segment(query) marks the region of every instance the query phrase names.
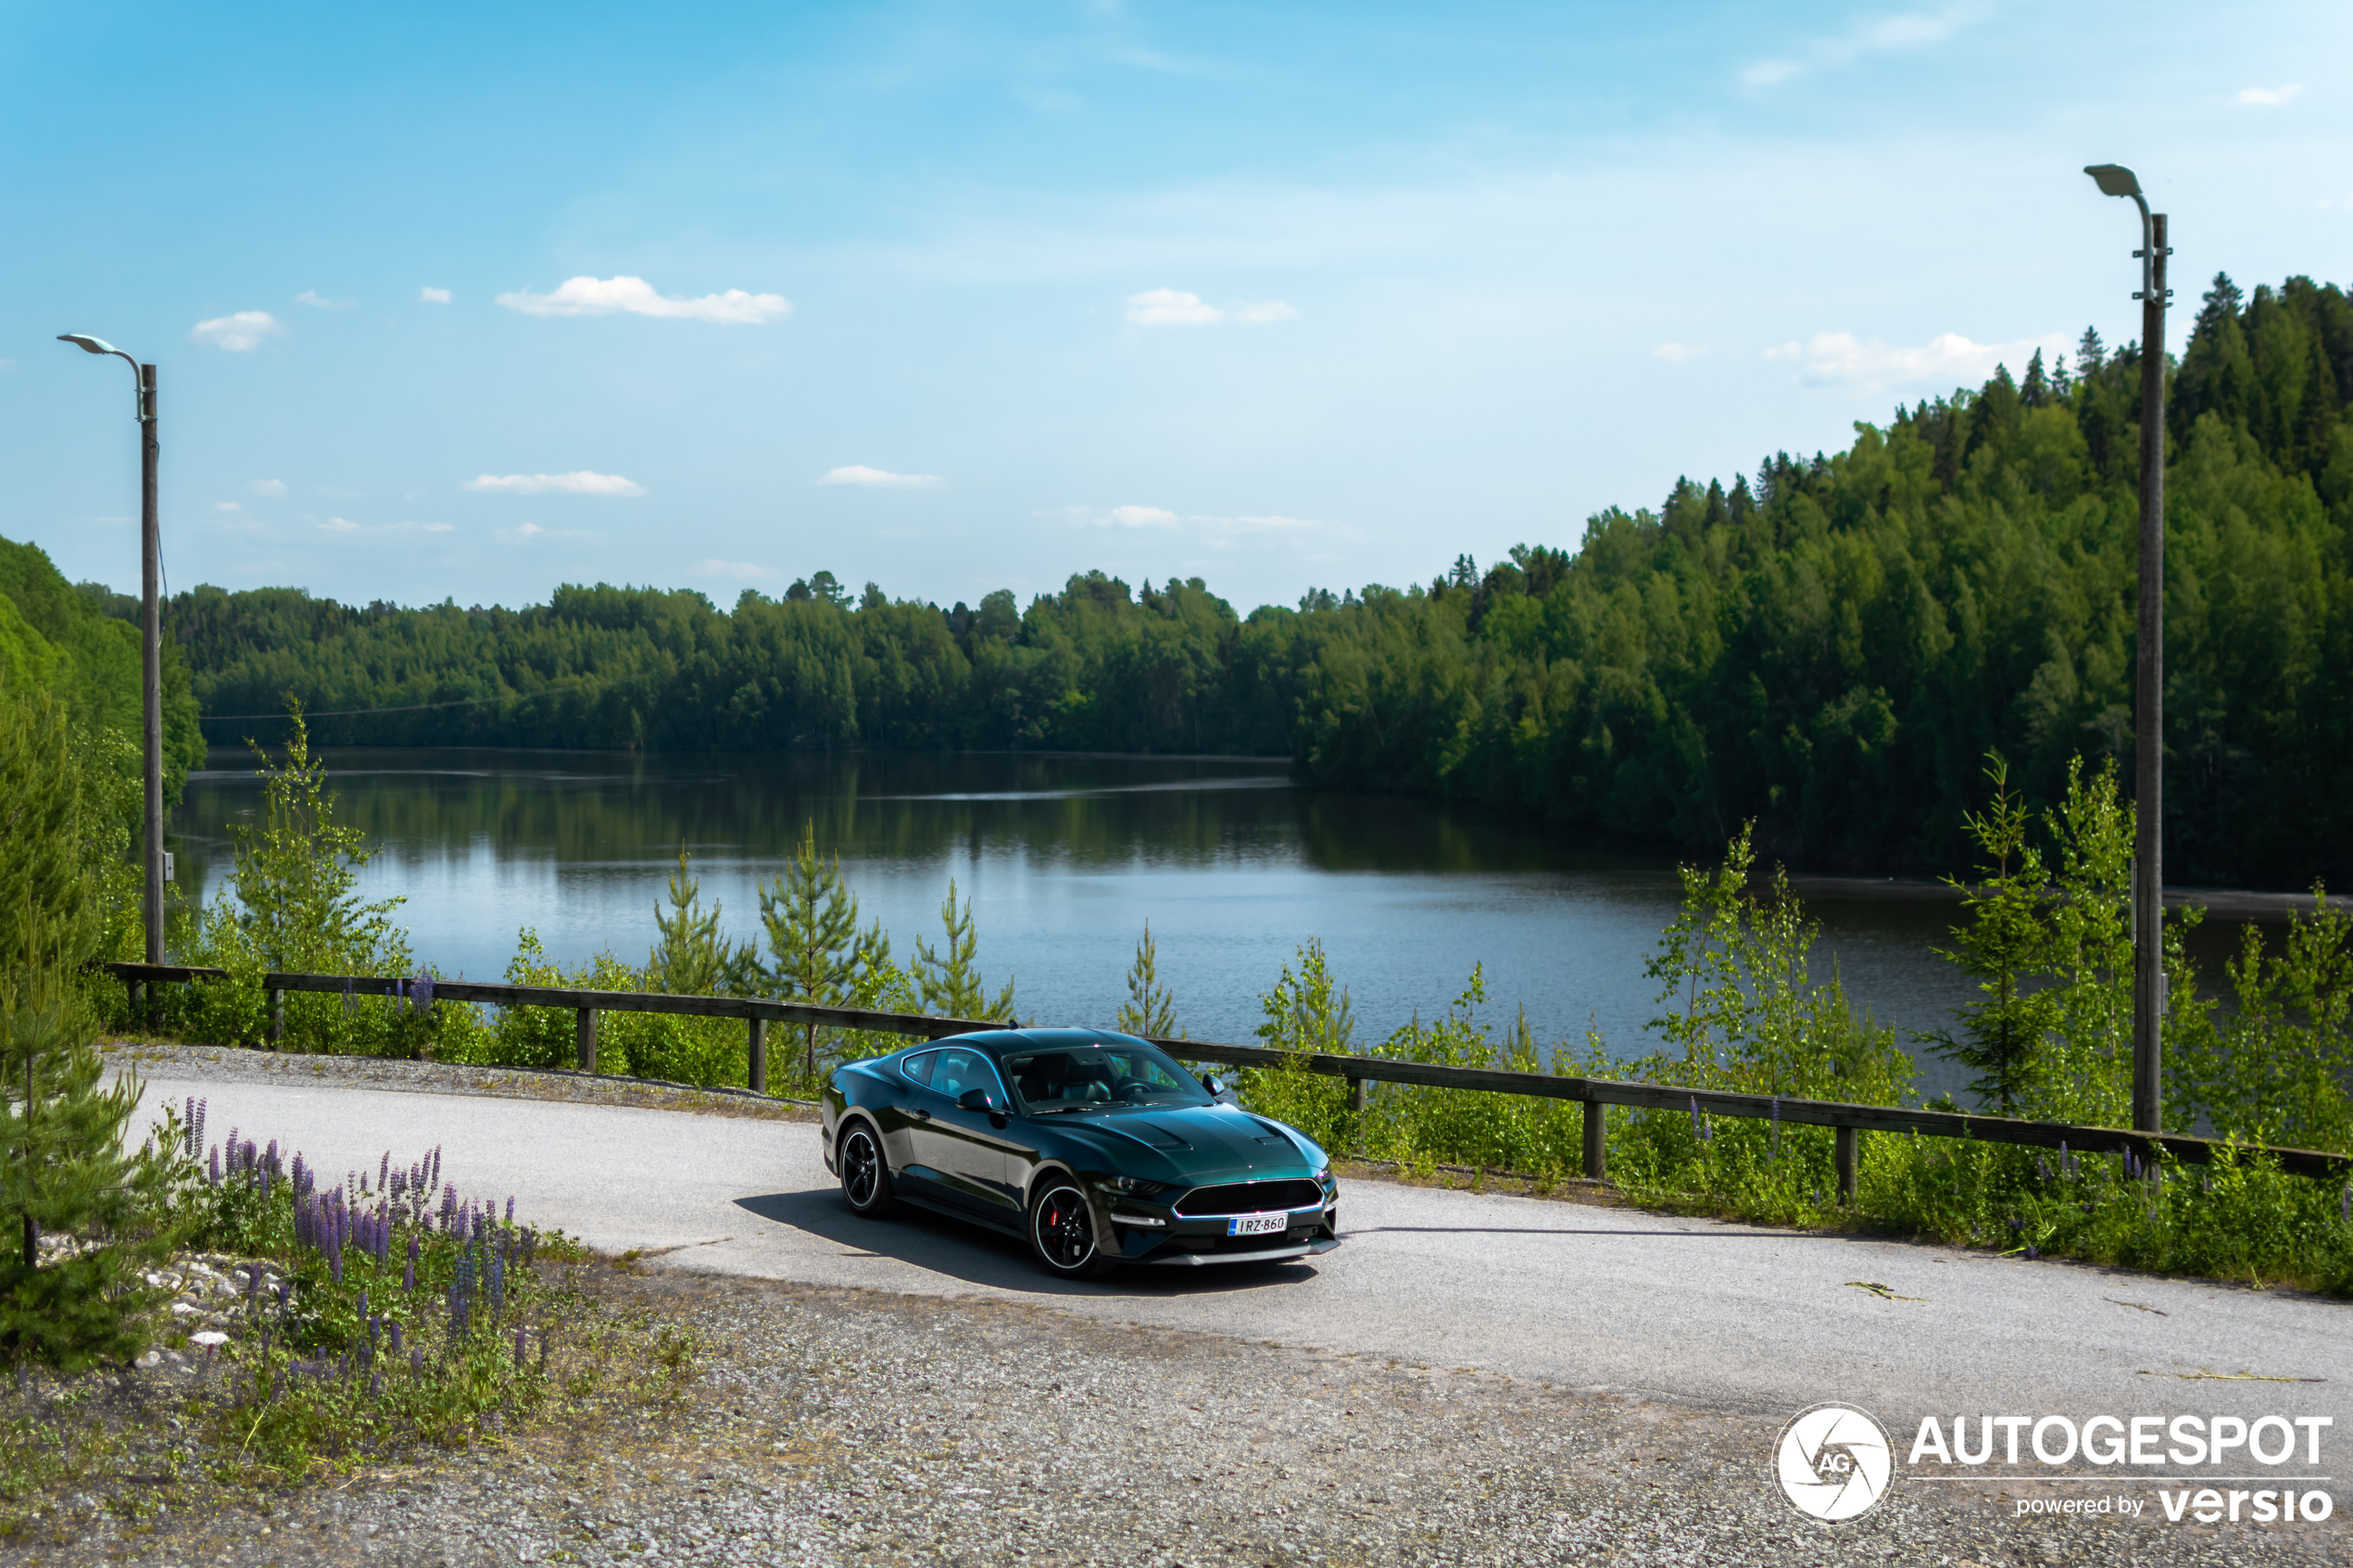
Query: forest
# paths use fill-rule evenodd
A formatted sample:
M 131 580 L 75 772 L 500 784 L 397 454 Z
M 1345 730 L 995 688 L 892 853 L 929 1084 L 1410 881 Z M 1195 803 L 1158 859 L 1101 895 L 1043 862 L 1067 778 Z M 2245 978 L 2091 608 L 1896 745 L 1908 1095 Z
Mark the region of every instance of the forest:
M 1841 453 L 1768 457 L 1754 476 L 1676 483 L 1656 509 L 1602 511 L 1573 539 L 1527 544 L 1483 568 L 1463 554 L 1424 583 L 1323 589 L 1242 615 L 1199 579 L 1137 587 L 1093 571 L 1022 607 L 1008 590 L 943 608 L 814 572 L 775 597 L 749 590 L 725 610 L 694 591 L 569 584 L 527 608 L 345 605 L 295 589 L 193 589 L 171 598 L 167 628 L 212 745 L 281 738 L 289 697 L 307 708 L 318 744 L 662 749 L 1006 748 L 1287 755 L 1315 785 L 1454 796 L 1592 832 L 1689 847 L 1721 846 L 1753 820 L 1760 851 L 1812 866 L 1951 871 L 1970 859 L 1963 819 L 1982 804 L 1984 755 L 1999 749 L 2032 806 L 2060 799 L 2070 759 L 2124 762 L 2133 748 L 2139 352 L 2086 334 L 2071 363 L 2032 363 L 1866 425 Z M 2353 807 L 2344 791 L 2353 705 L 2353 301 L 2302 276 L 2247 294 L 2218 275 L 2170 372 L 2166 698 L 2168 879 L 2298 888 L 2353 875 Z M 131 602 L 84 583 L 75 623 L 134 612 Z

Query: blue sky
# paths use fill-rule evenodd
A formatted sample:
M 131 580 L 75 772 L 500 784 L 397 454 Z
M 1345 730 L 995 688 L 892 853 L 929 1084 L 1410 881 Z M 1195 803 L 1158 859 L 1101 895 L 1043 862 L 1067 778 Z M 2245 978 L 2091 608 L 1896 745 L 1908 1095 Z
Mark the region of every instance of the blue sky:
M 1243 608 L 1326 587 L 1427 579 L 1465 550 L 1485 562 L 1521 540 L 1573 546 L 1596 508 L 1654 505 L 1679 475 L 1731 477 L 1772 449 L 1837 448 L 1866 420 L 2095 325 L 2113 342 L 2137 335 L 2133 217 L 2079 172 L 2090 161 L 2129 162 L 2175 220 L 2178 305 L 2221 268 L 2247 285 L 2295 272 L 2353 282 L 2353 8 L 2330 5 L 1529 6 L 179 6 L 0 5 L 0 535 L 40 542 L 69 575 L 136 588 L 136 451 L 126 369 L 51 341 L 93 332 L 160 364 L 167 564 L 173 586 L 294 584 L 345 599 L 529 603 L 566 580 L 772 592 L 817 569 L 942 604 L 1009 586 L 1026 597 L 1091 566 L 1138 580 L 1200 575 Z

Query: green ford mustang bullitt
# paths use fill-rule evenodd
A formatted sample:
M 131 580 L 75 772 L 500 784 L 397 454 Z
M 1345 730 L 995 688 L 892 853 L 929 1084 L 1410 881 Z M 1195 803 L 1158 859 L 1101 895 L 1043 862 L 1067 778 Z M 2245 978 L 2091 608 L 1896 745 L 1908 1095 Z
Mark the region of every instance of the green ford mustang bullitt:
M 1221 1101 L 1217 1078 L 1198 1079 L 1158 1047 L 1138 1038 L 1102 1031 L 1027 1029 L 965 1034 L 837 1068 L 823 1101 L 825 1157 L 853 1212 L 876 1219 L 907 1202 L 1025 1237 L 1039 1262 L 1060 1277 L 1091 1277 L 1127 1263 L 1185 1266 L 1303 1259 L 1337 1248 L 1337 1188 L 1327 1154 L 1300 1132 Z

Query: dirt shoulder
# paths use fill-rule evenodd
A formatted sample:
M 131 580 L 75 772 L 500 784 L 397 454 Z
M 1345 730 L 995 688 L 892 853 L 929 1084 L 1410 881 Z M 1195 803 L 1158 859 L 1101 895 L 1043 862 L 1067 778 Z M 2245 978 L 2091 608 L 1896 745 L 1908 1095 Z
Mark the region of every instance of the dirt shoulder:
M 103 1040 L 99 1047 L 110 1065 L 180 1080 L 355 1085 L 396 1092 L 542 1099 L 688 1111 L 695 1113 L 782 1121 L 817 1121 L 814 1103 L 753 1094 L 745 1090 L 697 1087 L 642 1079 L 564 1071 L 478 1066 L 359 1056 L 317 1055 L 128 1039 Z

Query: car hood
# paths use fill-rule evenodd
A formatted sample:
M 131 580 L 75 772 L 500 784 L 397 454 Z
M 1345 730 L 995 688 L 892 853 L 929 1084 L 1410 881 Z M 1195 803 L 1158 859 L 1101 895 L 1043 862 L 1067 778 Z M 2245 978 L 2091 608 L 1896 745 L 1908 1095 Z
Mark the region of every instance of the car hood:
M 1165 1180 L 1194 1182 L 1313 1173 L 1322 1161 L 1315 1145 L 1288 1127 L 1229 1106 L 1122 1109 L 1050 1119 L 1055 1133 L 1101 1151 L 1113 1170 Z

